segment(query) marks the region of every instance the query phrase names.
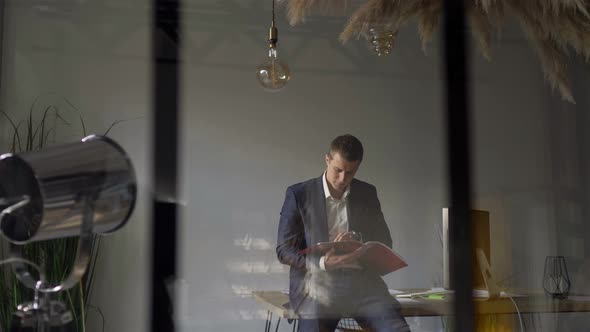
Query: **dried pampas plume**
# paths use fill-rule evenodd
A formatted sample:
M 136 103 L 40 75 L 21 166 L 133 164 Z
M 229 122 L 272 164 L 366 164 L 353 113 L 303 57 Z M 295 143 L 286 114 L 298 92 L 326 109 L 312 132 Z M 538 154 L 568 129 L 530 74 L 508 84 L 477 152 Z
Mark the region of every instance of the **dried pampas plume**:
M 518 20 L 539 57 L 544 74 L 553 89 L 558 90 L 564 100 L 574 102 L 567 74 L 566 62 L 569 49 L 583 56 L 586 62 L 590 62 L 590 0 L 472 0 L 467 2 L 466 12 L 471 30 L 484 57 L 491 59 L 491 49 L 490 44 L 492 35 L 500 30 L 503 22 L 510 17 L 514 17 Z M 377 24 L 383 26 L 395 33 L 412 18 L 417 20 L 419 33 L 424 51 L 439 24 L 442 13 L 443 0 L 368 0 L 354 11 L 339 38 L 344 43 L 352 38 L 366 37 L 370 26 Z M 345 0 L 287 0 L 288 16 L 292 25 L 300 24 L 312 11 L 321 10 L 327 11 L 344 10 L 347 4 Z
M 310 11 L 328 12 L 332 12 L 341 10 L 343 13 L 347 7 L 347 0 L 300 0 L 298 1 L 287 1 L 287 13 L 289 20 L 290 24 L 293 26 L 300 23 L 303 23 L 305 18 Z

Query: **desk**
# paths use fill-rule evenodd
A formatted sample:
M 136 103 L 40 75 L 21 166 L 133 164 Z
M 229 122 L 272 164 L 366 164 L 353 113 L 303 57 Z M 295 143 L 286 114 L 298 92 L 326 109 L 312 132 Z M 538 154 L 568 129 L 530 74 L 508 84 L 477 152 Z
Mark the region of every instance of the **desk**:
M 540 292 L 526 292 L 527 296 L 514 298 L 517 305 L 522 314 L 540 313 L 573 312 L 590 312 L 590 301 L 586 300 L 572 300 L 568 299 L 560 300 L 549 297 Z M 263 306 L 269 313 L 270 319 L 267 319 L 267 325 L 266 332 L 270 331 L 273 314 L 280 319 L 297 320 L 298 316 L 288 307 L 288 294 L 278 291 L 252 291 L 254 299 Z M 453 316 L 452 302 L 445 300 L 431 300 L 419 298 L 410 300 L 398 299 L 401 305 L 402 315 L 406 317 L 415 316 Z M 508 297 L 498 299 L 482 301 L 474 300 L 474 310 L 479 315 L 492 315 L 515 314 L 516 310 L 514 305 Z M 412 289 L 402 291 L 409 292 L 416 292 L 421 290 Z M 295 324 L 292 329 L 295 331 Z

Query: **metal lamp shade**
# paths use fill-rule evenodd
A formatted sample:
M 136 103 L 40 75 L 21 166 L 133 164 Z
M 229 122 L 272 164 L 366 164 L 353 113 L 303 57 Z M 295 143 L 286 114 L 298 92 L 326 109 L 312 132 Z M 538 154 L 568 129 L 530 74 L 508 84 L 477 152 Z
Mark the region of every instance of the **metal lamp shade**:
M 567 269 L 566 262 L 564 256 L 547 256 L 545 262 L 543 284 L 543 286 L 545 293 L 559 299 L 564 299 L 568 297 L 569 292 L 571 285 L 571 283 Z
M 123 226 L 131 215 L 136 199 L 136 179 L 132 164 L 125 152 L 117 143 L 105 137 L 93 135 L 85 138 L 79 142 L 55 146 L 39 151 L 17 154 L 7 154 L 0 156 L 0 197 L 7 201 L 16 202 L 24 197 L 28 197 L 30 201 L 27 205 L 3 217 L 0 223 L 1 232 L 12 242 L 19 244 L 37 241 L 80 235 L 84 209 L 82 197 L 90 197 L 94 204 L 93 233 L 109 233 Z

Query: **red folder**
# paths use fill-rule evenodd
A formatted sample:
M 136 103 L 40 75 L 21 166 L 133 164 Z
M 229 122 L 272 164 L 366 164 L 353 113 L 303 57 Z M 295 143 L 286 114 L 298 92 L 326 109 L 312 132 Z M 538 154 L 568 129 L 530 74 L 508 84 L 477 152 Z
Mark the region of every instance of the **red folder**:
M 402 268 L 408 266 L 405 260 L 398 254 L 390 248 L 380 242 L 372 241 L 364 243 L 356 241 L 340 241 L 338 242 L 321 242 L 315 245 L 300 251 L 300 254 L 306 254 L 311 253 L 323 255 L 333 248 L 336 254 L 345 254 L 357 250 L 364 250 L 359 259 L 362 265 L 378 273 L 382 276 Z

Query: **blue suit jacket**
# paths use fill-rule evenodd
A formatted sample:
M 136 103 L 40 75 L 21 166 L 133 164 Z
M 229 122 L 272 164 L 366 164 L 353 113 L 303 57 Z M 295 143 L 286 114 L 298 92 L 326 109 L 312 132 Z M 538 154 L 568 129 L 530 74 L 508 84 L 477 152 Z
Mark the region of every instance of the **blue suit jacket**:
M 329 241 L 326 208 L 322 177 L 318 177 L 307 181 L 290 186 L 287 190 L 285 200 L 281 211 L 276 252 L 280 262 L 290 266 L 290 278 L 289 293 L 291 308 L 297 308 L 306 295 L 304 280 L 309 271 L 311 264 L 318 266 L 320 257 L 316 255 L 300 255 L 300 251 L 319 242 Z M 363 241 L 380 241 L 391 248 L 392 242 L 389 230 L 383 216 L 375 186 L 354 178 L 350 185 L 350 193 L 348 197 L 348 215 L 349 229 L 362 233 Z

